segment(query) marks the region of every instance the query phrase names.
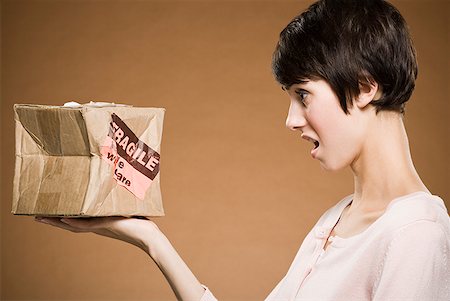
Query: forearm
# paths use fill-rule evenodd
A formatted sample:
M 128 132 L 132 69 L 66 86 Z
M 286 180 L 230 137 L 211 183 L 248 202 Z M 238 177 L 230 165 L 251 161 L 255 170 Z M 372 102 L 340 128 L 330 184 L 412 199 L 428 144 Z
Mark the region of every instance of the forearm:
M 205 289 L 196 278 L 178 254 L 166 237 L 153 222 L 147 219 L 128 218 L 120 217 L 108 217 L 87 219 L 53 218 L 38 218 L 35 220 L 41 222 L 74 232 L 91 232 L 108 237 L 124 241 L 134 245 L 144 250 L 156 263 L 168 281 L 178 300 L 183 301 L 199 301 L 205 293 Z M 206 297 L 209 300 L 216 300 L 208 290 Z
M 165 235 L 157 229 L 148 244 L 147 252 L 155 262 L 166 278 L 175 294 L 178 300 L 189 301 L 195 301 L 200 300 L 203 295 L 205 290 L 197 279 L 173 247 L 172 245 Z

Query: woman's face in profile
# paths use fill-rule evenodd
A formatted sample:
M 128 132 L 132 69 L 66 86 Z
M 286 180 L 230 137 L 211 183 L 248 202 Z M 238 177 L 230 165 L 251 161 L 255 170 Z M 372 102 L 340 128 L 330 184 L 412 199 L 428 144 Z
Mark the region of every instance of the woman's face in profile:
M 326 170 L 334 171 L 342 169 L 352 163 L 359 153 L 363 143 L 365 130 L 362 112 L 357 106 L 349 107 L 350 114 L 346 115 L 339 103 L 339 99 L 326 81 L 322 79 L 316 80 L 308 80 L 304 82 L 293 85 L 286 90 L 290 99 L 290 104 L 289 111 L 286 122 L 286 126 L 293 131 L 299 130 L 303 139 L 311 142 L 312 149 L 311 156 L 320 162 L 322 167 Z

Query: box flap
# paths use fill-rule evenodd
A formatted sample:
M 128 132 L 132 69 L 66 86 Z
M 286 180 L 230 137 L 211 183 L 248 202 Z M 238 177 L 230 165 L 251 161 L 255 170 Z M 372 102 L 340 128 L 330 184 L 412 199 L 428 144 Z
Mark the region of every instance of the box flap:
M 30 105 L 15 105 L 14 107 L 16 120 L 20 122 L 24 128 L 35 142 L 46 154 L 54 156 L 59 156 L 63 155 L 68 156 L 89 156 L 89 142 L 86 127 L 80 109 L 76 108 L 67 108 L 56 106 Z

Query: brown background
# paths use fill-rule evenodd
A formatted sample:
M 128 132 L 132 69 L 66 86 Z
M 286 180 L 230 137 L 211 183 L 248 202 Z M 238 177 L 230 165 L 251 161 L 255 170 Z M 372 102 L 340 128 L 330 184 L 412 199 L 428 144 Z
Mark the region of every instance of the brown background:
M 350 170 L 333 173 L 324 172 L 309 154 L 312 145 L 286 129 L 284 125 L 289 100 L 272 78 L 270 67 L 271 55 L 279 32 L 291 18 L 312 2 L 228 1 L 178 2 L 168 1 L 1 1 L 2 35 L 1 147 L 2 169 L 1 236 L 1 298 L 7 300 L 170 300 L 175 299 L 158 268 L 142 251 L 126 244 L 90 234 L 75 234 L 34 222 L 31 217 L 14 216 L 10 213 L 14 155 L 13 103 L 61 104 L 66 101 L 106 100 L 144 106 L 167 108 L 163 135 L 161 172 L 164 203 L 167 216 L 156 221 L 197 276 L 222 300 L 262 300 L 285 274 L 303 238 L 324 210 L 352 192 L 353 180 Z M 433 1 L 394 1 L 410 25 L 417 50 L 420 68 L 416 91 L 407 107 L 406 124 L 416 168 L 427 186 L 434 193 L 449 201 L 449 77 L 448 54 L 449 3 Z

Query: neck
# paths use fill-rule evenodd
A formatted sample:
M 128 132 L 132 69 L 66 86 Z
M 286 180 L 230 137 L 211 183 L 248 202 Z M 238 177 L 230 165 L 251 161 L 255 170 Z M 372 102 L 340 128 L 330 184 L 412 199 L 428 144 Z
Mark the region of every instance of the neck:
M 421 180 L 413 164 L 410 152 L 408 139 L 401 115 L 397 113 L 381 111 L 370 122 L 368 129 L 367 138 L 358 157 L 352 162 L 351 166 L 354 176 L 354 198 L 350 209 L 364 212 L 383 211 L 386 207 L 394 198 L 414 192 L 419 191 L 424 191 L 429 192 Z

